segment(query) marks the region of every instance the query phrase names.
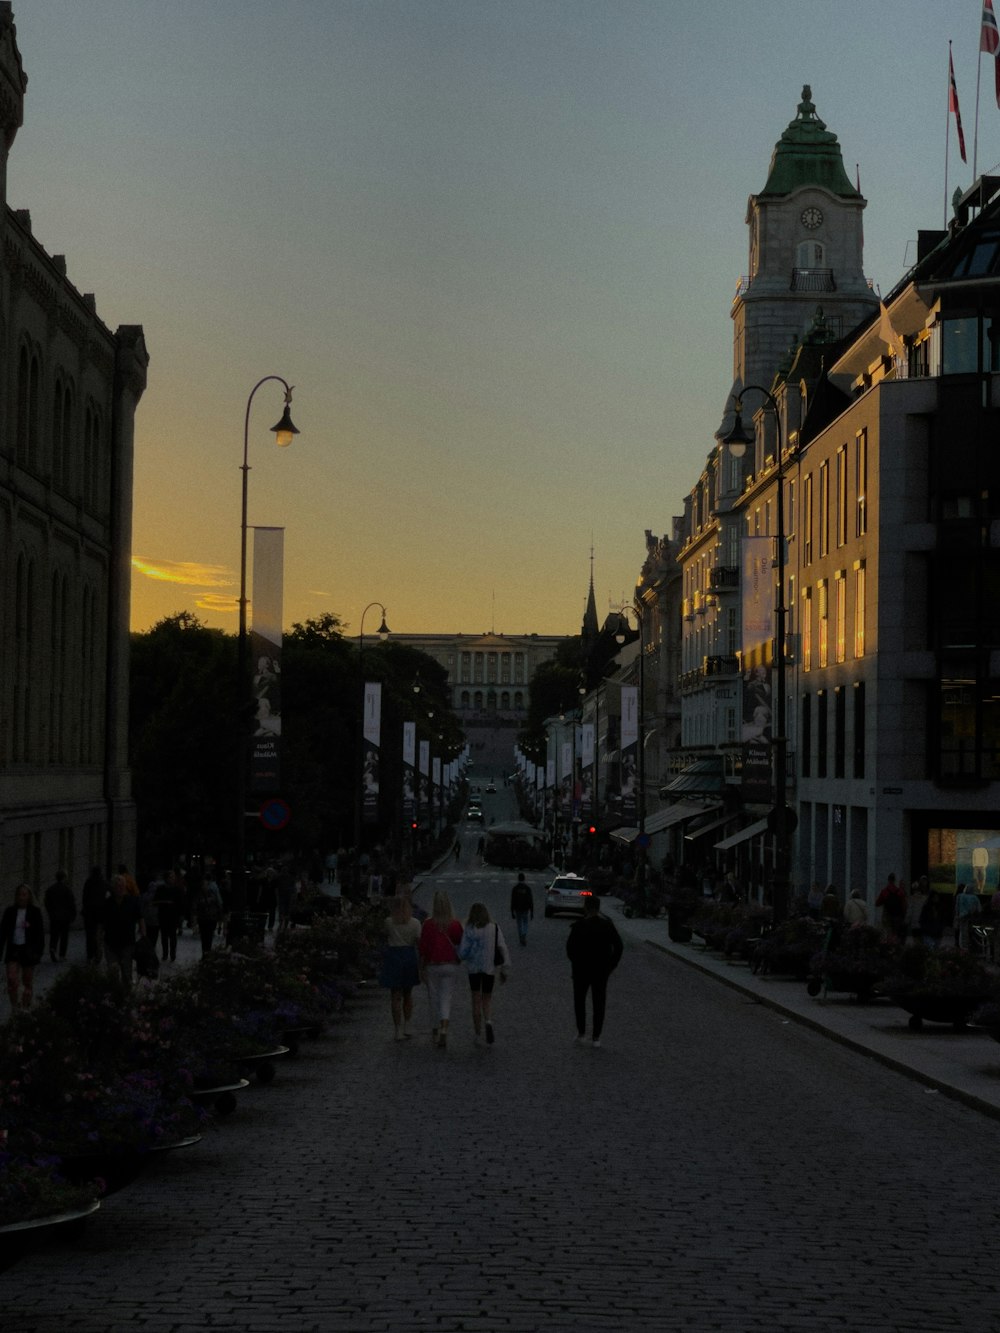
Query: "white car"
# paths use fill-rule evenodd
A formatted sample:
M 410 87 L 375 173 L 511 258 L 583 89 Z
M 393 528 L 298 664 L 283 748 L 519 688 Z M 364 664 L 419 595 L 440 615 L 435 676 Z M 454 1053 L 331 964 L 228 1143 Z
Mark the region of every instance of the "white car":
M 573 874 L 558 875 L 547 888 L 546 892 L 544 913 L 547 918 L 559 912 L 583 913 L 586 898 L 593 896 L 586 879 Z

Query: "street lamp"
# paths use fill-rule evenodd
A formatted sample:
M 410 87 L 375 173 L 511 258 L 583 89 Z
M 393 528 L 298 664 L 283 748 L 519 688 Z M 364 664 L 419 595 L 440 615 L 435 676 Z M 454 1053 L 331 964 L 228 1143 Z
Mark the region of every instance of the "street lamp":
M 359 654 L 358 659 L 359 681 L 359 699 L 358 732 L 356 751 L 356 770 L 354 816 L 355 874 L 360 891 L 360 866 L 364 763 L 364 721 L 365 687 L 363 661 L 365 617 L 372 608 L 377 607 L 381 610 L 381 622 L 376 632 L 380 641 L 385 642 L 391 633 L 386 621 L 386 608 L 377 600 L 366 605 L 361 614 L 359 629 Z
M 635 613 L 639 636 L 638 673 L 638 710 L 637 803 L 637 835 L 636 840 L 639 850 L 637 869 L 637 885 L 641 896 L 644 892 L 646 873 L 646 834 L 645 829 L 646 809 L 645 762 L 645 693 L 644 676 L 645 648 L 643 608 L 639 602 L 631 608 Z M 614 636 L 619 646 L 624 644 L 627 636 L 626 631 L 629 627 L 628 606 L 622 606 L 620 613 L 619 629 Z
M 776 703 L 771 741 L 774 758 L 775 803 L 773 813 L 773 832 L 775 839 L 775 857 L 773 891 L 773 915 L 776 923 L 785 919 L 788 905 L 789 837 L 792 828 L 787 805 L 786 783 L 787 779 L 786 688 L 785 664 L 786 652 L 784 478 L 781 418 L 778 402 L 768 390 L 759 385 L 746 385 L 736 399 L 734 427 L 721 439 L 734 458 L 741 458 L 756 439 L 754 434 L 745 428 L 742 419 L 743 395 L 750 390 L 760 393 L 773 414 L 776 432 L 777 484 L 776 524 L 777 528 L 777 593 L 775 609 Z
M 238 710 L 239 730 L 236 791 L 237 797 L 237 819 L 234 863 L 233 904 L 240 911 L 246 906 L 245 880 L 246 834 L 245 830 L 247 773 L 249 758 L 248 740 L 253 706 L 249 689 L 247 618 L 247 546 L 248 524 L 248 457 L 250 412 L 255 393 L 268 381 L 277 381 L 285 389 L 284 408 L 281 419 L 272 428 L 278 447 L 287 447 L 299 432 L 290 418 L 290 403 L 292 399 L 292 387 L 281 376 L 269 375 L 261 379 L 251 391 L 247 401 L 245 417 L 242 471 L 240 577 L 237 668 L 240 705 Z

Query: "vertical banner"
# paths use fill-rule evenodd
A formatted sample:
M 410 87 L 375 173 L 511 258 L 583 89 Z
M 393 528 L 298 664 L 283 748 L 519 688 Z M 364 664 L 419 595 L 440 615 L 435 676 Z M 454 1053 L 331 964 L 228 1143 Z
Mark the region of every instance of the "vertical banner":
M 416 724 L 412 722 L 404 722 L 403 727 L 402 754 L 402 814 L 405 828 L 410 829 L 415 819 L 416 801 Z
M 589 818 L 593 810 L 595 751 L 595 728 L 593 723 L 583 723 L 580 728 L 581 736 L 580 752 L 581 756 L 581 766 L 579 802 L 580 814 Z
M 773 616 L 775 597 L 773 537 L 746 537 L 742 540 L 741 602 L 742 624 L 742 641 L 745 651 L 767 644 L 775 634 Z
M 741 792 L 745 803 L 766 803 L 772 801 L 771 748 L 772 728 L 772 685 L 770 668 L 760 665 L 744 673 L 742 683 L 742 726 L 741 730 L 742 758 Z
M 421 827 L 429 829 L 431 821 L 430 793 L 429 786 L 430 760 L 430 741 L 420 740 L 418 749 L 419 761 L 418 765 L 419 773 L 417 786 L 419 809 L 419 822 Z
M 249 790 L 256 793 L 273 793 L 278 791 L 280 764 L 281 710 L 280 677 L 281 671 L 283 563 L 283 528 L 254 527 L 252 586 L 252 630 L 250 638 L 250 653 L 252 668 L 252 687 L 255 704 L 254 732 L 250 752 Z
M 378 817 L 381 713 L 381 682 L 366 682 L 364 689 L 363 724 L 363 754 L 362 777 L 363 818 L 366 825 L 376 824 Z
M 431 762 L 432 771 L 431 776 L 432 804 L 433 802 L 435 789 L 437 793 L 437 807 L 433 821 L 433 829 L 435 833 L 440 829 L 442 822 L 441 818 L 443 806 L 442 771 L 442 762 L 440 757 L 434 756 Z
M 637 817 L 637 769 L 639 736 L 638 719 L 638 686 L 623 686 L 621 690 L 621 740 L 620 785 L 622 804 L 622 816 L 627 824 L 635 823 Z
M 572 745 L 570 741 L 563 740 L 560 747 L 560 810 L 567 820 L 572 817 L 572 800 L 574 776 L 572 772 Z

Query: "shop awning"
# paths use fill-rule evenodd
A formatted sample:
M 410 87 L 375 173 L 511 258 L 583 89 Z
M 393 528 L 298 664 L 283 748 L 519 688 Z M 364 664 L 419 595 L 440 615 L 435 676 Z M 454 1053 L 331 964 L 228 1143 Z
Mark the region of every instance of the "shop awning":
M 768 825 L 768 819 L 764 818 L 715 844 L 714 849 L 719 850 L 727 850 L 739 844 L 767 831 Z
M 719 803 L 707 806 L 680 802 L 657 812 L 645 820 L 645 832 L 649 835 L 656 834 L 685 821 L 720 808 Z M 639 834 L 639 828 L 634 826 L 623 826 L 613 831 L 610 836 L 620 842 L 631 844 Z
M 737 816 L 732 811 L 697 827 L 685 833 L 685 840 L 695 840 L 703 835 L 714 831 L 733 821 Z

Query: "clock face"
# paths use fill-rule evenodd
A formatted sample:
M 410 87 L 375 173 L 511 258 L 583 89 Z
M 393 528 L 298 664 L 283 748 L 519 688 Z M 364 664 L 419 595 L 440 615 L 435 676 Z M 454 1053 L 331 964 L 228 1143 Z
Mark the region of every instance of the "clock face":
M 823 215 L 821 210 L 816 207 L 809 207 L 804 209 L 801 215 L 801 221 L 804 226 L 811 230 L 818 228 L 823 223 Z

